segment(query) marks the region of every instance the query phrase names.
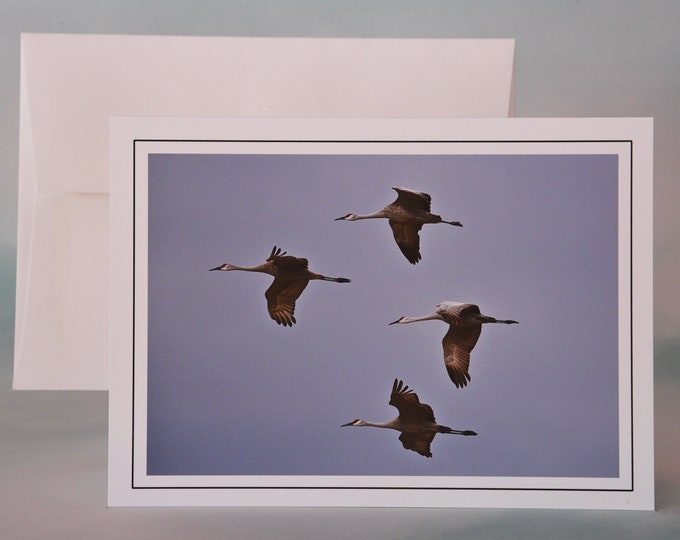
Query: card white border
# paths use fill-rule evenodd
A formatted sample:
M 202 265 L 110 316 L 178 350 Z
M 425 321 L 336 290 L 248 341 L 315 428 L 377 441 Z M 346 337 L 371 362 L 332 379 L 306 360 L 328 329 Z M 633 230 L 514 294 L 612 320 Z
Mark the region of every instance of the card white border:
M 329 119 L 117 118 L 111 119 L 111 303 L 109 481 L 109 505 L 360 506 L 427 507 L 499 507 L 653 509 L 652 224 L 652 119 L 505 119 L 493 120 L 395 119 L 389 120 Z M 145 155 L 150 152 L 219 152 L 258 153 L 298 153 L 304 141 L 313 141 L 313 152 L 338 152 L 338 142 L 342 141 L 342 153 L 412 153 L 414 142 L 425 142 L 418 151 L 440 153 L 442 143 L 451 154 L 451 142 L 456 142 L 454 153 L 500 153 L 500 144 L 506 153 L 577 153 L 616 153 L 620 155 L 620 186 L 626 186 L 619 197 L 620 357 L 627 355 L 631 362 L 619 362 L 620 450 L 621 475 L 613 479 L 576 478 L 297 476 L 145 476 L 143 464 L 145 457 L 145 319 L 132 313 L 145 313 L 145 283 L 133 274 L 145 275 L 146 231 L 145 224 Z

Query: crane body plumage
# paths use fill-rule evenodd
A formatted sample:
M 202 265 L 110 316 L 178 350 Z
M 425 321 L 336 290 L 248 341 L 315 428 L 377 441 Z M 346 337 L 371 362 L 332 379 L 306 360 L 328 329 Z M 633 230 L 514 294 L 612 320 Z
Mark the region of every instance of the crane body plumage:
M 482 325 L 488 323 L 511 324 L 519 323 L 513 320 L 502 320 L 482 314 L 478 306 L 474 304 L 445 301 L 436 304 L 434 313 L 418 317 L 402 317 L 388 324 L 405 324 L 429 320 L 441 320 L 448 324 L 449 328 L 442 341 L 445 365 L 448 375 L 456 387 L 465 387 L 471 379 L 469 372 L 470 354 L 477 342 L 481 334 Z
M 386 422 L 377 423 L 358 419 L 340 426 L 372 427 L 393 429 L 401 432 L 399 439 L 405 449 L 412 450 L 426 457 L 432 457 L 430 446 L 437 433 L 443 433 L 470 436 L 478 435 L 472 430 L 457 430 L 437 423 L 432 408 L 428 405 L 420 402 L 418 396 L 401 381 L 395 378 L 393 385 L 389 403 L 399 411 L 399 415 L 395 418 Z
M 416 264 L 421 260 L 419 232 L 424 224 L 446 223 L 455 226 L 463 227 L 460 222 L 443 220 L 441 216 L 431 213 L 431 198 L 429 194 L 399 187 L 393 187 L 398 195 L 396 200 L 377 212 L 365 215 L 349 213 L 335 220 L 354 221 L 366 219 L 376 219 L 383 218 L 387 219 L 392 230 L 394 238 L 400 250 L 411 264 Z
M 351 279 L 330 277 L 310 271 L 308 267 L 308 259 L 288 255 L 275 245 L 270 255 L 265 262 L 259 265 L 247 267 L 225 263 L 209 270 L 212 271 L 241 271 L 263 273 L 274 276 L 274 280 L 265 293 L 268 311 L 272 319 L 280 325 L 287 326 L 292 326 L 297 322 L 294 315 L 295 303 L 311 280 L 320 280 L 341 283 L 348 283 Z

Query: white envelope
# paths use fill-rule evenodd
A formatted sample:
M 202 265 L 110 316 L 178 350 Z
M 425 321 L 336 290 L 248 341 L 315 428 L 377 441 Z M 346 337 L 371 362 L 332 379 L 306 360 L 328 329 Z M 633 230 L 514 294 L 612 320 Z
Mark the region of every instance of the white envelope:
M 23 34 L 21 42 L 19 205 L 14 389 L 107 389 L 109 244 L 108 239 L 108 133 L 110 116 L 410 117 L 505 117 L 513 115 L 513 68 L 514 40 L 440 40 L 183 37 Z

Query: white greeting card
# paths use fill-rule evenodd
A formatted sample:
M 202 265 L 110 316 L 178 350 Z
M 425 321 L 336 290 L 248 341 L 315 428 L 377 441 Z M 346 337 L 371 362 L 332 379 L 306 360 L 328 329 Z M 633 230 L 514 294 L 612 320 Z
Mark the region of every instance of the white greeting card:
M 109 503 L 113 505 L 374 506 L 450 507 L 653 508 L 652 269 L 652 122 L 648 119 L 363 120 L 337 119 L 113 118 L 111 134 L 111 318 Z

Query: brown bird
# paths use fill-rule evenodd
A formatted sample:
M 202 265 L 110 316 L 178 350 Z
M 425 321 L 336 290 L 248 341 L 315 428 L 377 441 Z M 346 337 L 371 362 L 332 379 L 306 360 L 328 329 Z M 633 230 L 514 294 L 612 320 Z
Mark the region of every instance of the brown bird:
M 318 280 L 331 281 L 339 283 L 348 283 L 351 279 L 328 277 L 308 270 L 308 259 L 288 255 L 275 245 L 270 255 L 264 263 L 253 267 L 243 267 L 225 263 L 209 270 L 230 271 L 236 270 L 265 273 L 274 276 L 274 281 L 265 293 L 269 313 L 272 319 L 281 325 L 291 326 L 297 322 L 294 316 L 295 303 L 307 285 L 310 280 Z
M 431 223 L 445 223 L 456 226 L 463 227 L 459 221 L 445 221 L 439 215 L 431 214 L 431 197 L 428 193 L 417 192 L 409 189 L 398 187 L 392 187 L 398 194 L 396 200 L 378 212 L 372 214 L 362 215 L 350 213 L 335 220 L 353 221 L 367 219 L 387 218 L 392 231 L 394 238 L 401 251 L 410 263 L 415 265 L 421 260 L 419 232 L 424 224 Z
M 399 439 L 405 449 L 412 450 L 426 457 L 432 457 L 430 445 L 437 433 L 444 433 L 471 436 L 477 435 L 475 431 L 465 430 L 456 430 L 436 423 L 432 408 L 428 405 L 420 402 L 418 396 L 400 380 L 395 379 L 393 385 L 389 404 L 397 408 L 399 416 L 387 422 L 379 423 L 370 422 L 358 419 L 343 425 L 340 427 L 355 426 L 360 427 L 367 426 L 393 429 L 401 432 Z
M 388 324 L 404 324 L 428 320 L 441 320 L 449 324 L 449 328 L 442 341 L 445 365 L 449 376 L 456 387 L 465 387 L 471 379 L 469 372 L 470 354 L 476 344 L 481 333 L 482 324 L 489 323 L 518 324 L 513 320 L 500 320 L 481 314 L 479 307 L 473 304 L 445 301 L 436 304 L 436 311 L 431 314 L 419 317 L 402 317 Z

